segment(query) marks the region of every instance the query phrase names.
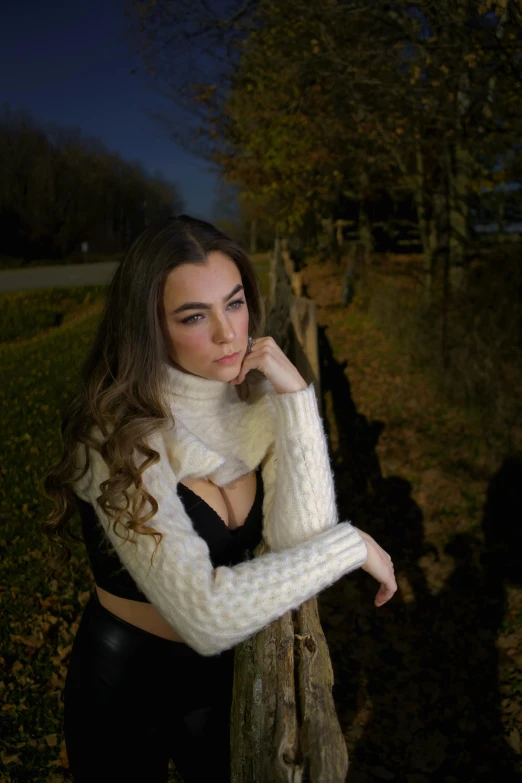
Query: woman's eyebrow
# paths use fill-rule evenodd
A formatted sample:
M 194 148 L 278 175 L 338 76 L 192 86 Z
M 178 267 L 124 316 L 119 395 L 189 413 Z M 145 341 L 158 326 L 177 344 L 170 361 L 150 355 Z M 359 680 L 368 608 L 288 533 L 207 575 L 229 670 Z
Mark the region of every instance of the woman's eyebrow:
M 188 302 L 170 312 L 171 315 L 176 314 L 183 311 L 193 309 L 211 309 L 211 304 L 199 302 Z M 243 290 L 243 284 L 237 284 L 234 288 L 228 295 L 223 298 L 223 302 L 225 302 L 241 290 Z

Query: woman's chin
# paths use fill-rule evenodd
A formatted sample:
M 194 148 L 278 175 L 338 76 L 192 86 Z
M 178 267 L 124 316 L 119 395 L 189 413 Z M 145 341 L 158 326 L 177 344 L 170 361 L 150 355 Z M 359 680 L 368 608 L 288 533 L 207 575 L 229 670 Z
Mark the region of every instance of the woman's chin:
M 228 382 L 234 379 L 238 376 L 239 372 L 238 367 L 234 365 L 226 366 L 220 366 L 218 365 L 214 373 L 214 377 L 216 377 L 221 380 L 225 380 Z

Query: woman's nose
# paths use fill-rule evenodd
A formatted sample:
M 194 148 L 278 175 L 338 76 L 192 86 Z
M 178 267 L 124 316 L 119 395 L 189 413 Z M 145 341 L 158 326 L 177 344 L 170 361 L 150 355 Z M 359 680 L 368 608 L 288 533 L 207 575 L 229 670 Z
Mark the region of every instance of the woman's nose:
M 216 329 L 216 338 L 221 341 L 223 340 L 228 342 L 233 340 L 235 337 L 235 333 L 231 323 L 229 322 L 227 318 L 223 318 L 218 322 Z

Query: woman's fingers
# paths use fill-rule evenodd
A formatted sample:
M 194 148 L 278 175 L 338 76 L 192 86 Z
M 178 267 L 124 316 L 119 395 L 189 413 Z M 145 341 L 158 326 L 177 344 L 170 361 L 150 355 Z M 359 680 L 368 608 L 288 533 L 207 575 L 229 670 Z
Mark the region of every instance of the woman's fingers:
M 375 599 L 375 605 L 380 606 L 382 605 L 392 598 L 395 593 L 397 589 L 397 585 L 395 579 L 389 581 L 391 582 L 381 584 L 381 585 Z
M 251 351 L 244 356 L 238 376 L 230 382 L 233 386 L 243 382 L 248 372 L 252 369 L 259 369 L 272 384 L 278 394 L 307 389 L 307 385 L 295 366 L 290 361 L 279 347 L 272 337 L 268 336 L 256 339 Z
M 238 373 L 237 377 L 228 382 L 232 385 L 238 385 L 243 382 L 248 372 L 252 369 L 256 368 L 261 369 L 259 365 L 260 363 L 260 345 L 261 341 L 267 338 L 257 338 L 251 348 L 251 350 L 246 352 L 243 358 L 239 373 Z

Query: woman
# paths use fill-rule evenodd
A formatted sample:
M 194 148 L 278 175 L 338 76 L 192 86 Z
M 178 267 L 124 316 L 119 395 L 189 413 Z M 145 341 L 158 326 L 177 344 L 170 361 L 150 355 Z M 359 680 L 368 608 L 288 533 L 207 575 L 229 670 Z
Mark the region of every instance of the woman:
M 270 337 L 263 336 L 263 308 L 255 271 L 239 246 L 208 223 L 184 215 L 148 228 L 136 239 L 112 279 L 98 332 L 82 370 L 83 382 L 62 423 L 63 457 L 46 474 L 43 487 L 56 506 L 45 527 L 62 563 L 70 554 L 62 530 L 78 508 L 96 586 L 83 614 L 73 646 L 64 692 L 64 731 L 70 767 L 76 781 L 166 781 L 169 757 L 185 781 L 229 781 L 229 729 L 234 647 L 289 610 L 294 609 L 351 570 L 362 566 L 381 583 L 375 603 L 382 606 L 397 590 L 391 560 L 370 536 L 338 518 L 325 437 L 314 391 Z M 253 558 L 253 550 L 263 537 L 272 552 Z

